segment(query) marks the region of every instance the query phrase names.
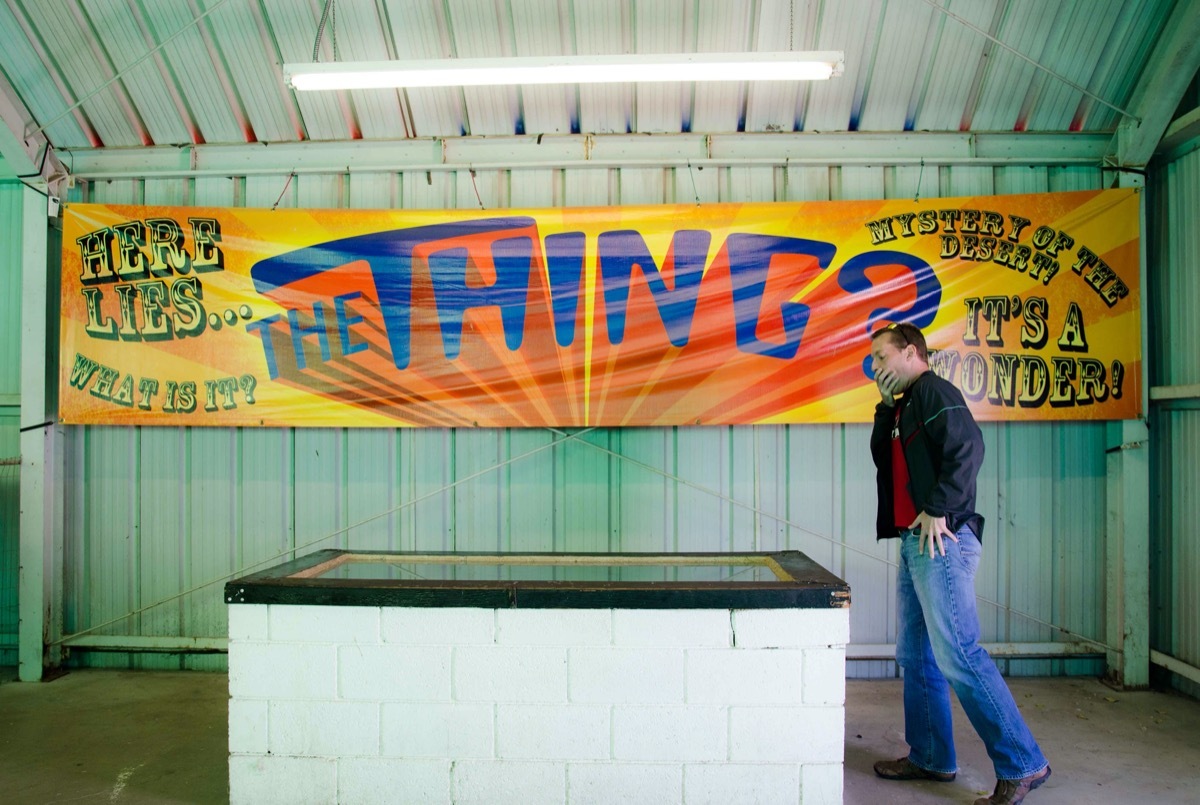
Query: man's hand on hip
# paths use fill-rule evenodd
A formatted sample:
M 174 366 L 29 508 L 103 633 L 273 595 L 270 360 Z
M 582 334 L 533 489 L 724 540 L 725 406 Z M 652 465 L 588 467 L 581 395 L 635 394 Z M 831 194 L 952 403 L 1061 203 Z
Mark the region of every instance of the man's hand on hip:
M 918 515 L 909 528 L 919 530 L 919 553 L 924 554 L 926 550 L 926 543 L 928 539 L 928 551 L 931 559 L 935 557 L 935 550 L 943 556 L 945 556 L 944 538 L 948 538 L 954 542 L 958 541 L 957 536 L 947 527 L 945 516 L 935 517 L 923 511 Z

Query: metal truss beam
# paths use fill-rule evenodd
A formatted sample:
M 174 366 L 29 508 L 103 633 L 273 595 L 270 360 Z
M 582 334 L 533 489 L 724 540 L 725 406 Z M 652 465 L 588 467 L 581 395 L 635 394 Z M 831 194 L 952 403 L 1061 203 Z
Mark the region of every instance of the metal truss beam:
M 1122 120 L 1109 150 L 1115 165 L 1123 167 L 1142 167 L 1148 163 L 1158 147 L 1185 92 L 1200 68 L 1200 2 L 1180 2 L 1164 27 L 1162 37 L 1152 53 L 1134 91 L 1131 111 L 1138 117 Z
M 429 138 L 384 141 L 324 142 L 263 144 L 160 146 L 140 148 L 75 149 L 61 152 L 73 176 L 83 180 L 330 173 L 632 167 L 842 165 L 1101 165 L 1111 136 L 1105 133 L 935 133 L 931 132 L 859 133 L 783 133 L 571 135 Z
M 1163 156 L 1168 160 L 1172 160 L 1200 145 L 1200 108 L 1196 108 L 1182 115 L 1172 122 L 1168 127 L 1159 144 L 1155 155 Z

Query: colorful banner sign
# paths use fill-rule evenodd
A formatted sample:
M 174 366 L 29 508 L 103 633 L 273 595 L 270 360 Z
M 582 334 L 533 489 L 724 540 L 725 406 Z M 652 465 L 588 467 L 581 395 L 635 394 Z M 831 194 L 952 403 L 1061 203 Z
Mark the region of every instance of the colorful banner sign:
M 891 321 L 909 321 L 926 330 L 934 369 L 960 387 L 981 420 L 1126 419 L 1140 416 L 1139 198 L 1133 189 L 1044 194 L 911 200 L 474 211 L 277 210 L 71 205 L 64 215 L 60 417 L 67 424 L 259 426 L 631 426 L 867 422 L 878 399 L 869 364 L 870 332 Z

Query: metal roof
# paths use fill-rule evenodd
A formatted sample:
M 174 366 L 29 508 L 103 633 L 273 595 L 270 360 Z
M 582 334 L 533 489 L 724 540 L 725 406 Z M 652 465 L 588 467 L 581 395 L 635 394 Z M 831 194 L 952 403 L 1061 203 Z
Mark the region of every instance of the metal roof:
M 47 175 L 39 148 L 47 140 L 68 173 L 73 157 L 116 148 L 270 143 L 386 141 L 473 136 L 797 132 L 1114 132 L 1122 118 L 1140 123 L 1139 86 L 1164 58 L 1191 70 L 1178 89 L 1165 89 L 1172 112 L 1195 70 L 1193 32 L 1200 0 L 574 0 L 147 0 L 10 0 L 0 4 L 0 104 L 7 127 L 0 142 L 8 177 L 32 165 Z M 845 74 L 831 81 L 807 84 L 774 82 L 459 88 L 296 93 L 282 79 L 284 62 L 344 60 L 763 50 L 844 50 Z

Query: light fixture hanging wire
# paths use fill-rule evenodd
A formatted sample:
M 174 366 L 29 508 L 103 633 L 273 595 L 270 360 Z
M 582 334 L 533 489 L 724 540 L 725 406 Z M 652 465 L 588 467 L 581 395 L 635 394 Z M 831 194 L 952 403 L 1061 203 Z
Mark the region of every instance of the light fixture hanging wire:
M 955 14 L 935 0 L 923 0 L 931 7 L 977 33 L 1035 67 L 1096 101 L 1139 124 L 1143 120 L 1133 113 L 1111 103 L 1086 88 L 1045 66 L 960 16 Z
M 920 192 L 923 176 L 923 172 L 925 165 L 924 159 L 922 157 L 920 164 L 920 170 L 914 200 L 914 202 L 920 202 Z
M 476 172 L 474 168 L 470 168 L 469 173 L 473 189 L 481 210 L 485 210 L 486 208 L 479 192 L 476 182 Z
M 313 49 L 312 59 L 314 63 L 319 62 L 319 50 L 327 22 L 330 28 L 331 41 L 333 49 L 334 61 L 338 61 L 340 57 L 338 50 L 336 38 L 336 0 L 326 0 L 319 23 Z
M 284 186 L 271 209 L 273 211 L 278 208 L 280 203 L 292 181 L 296 176 L 296 172 L 294 168 L 289 174 Z
M 788 50 L 795 50 L 794 29 L 794 17 L 796 0 L 789 0 L 789 9 Z
M 701 206 L 701 203 L 693 171 L 693 167 L 689 159 L 687 161 L 687 165 L 693 188 L 696 204 L 697 207 Z

